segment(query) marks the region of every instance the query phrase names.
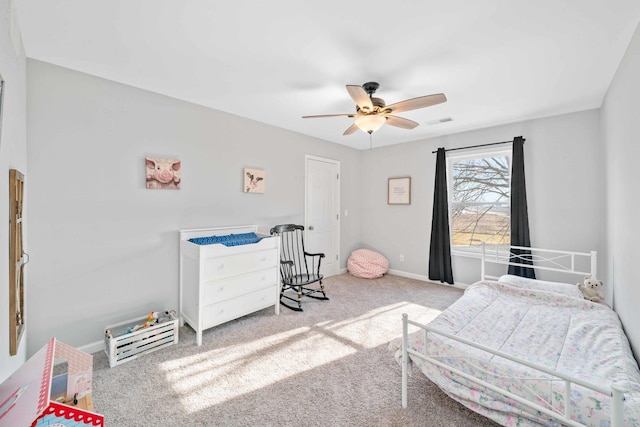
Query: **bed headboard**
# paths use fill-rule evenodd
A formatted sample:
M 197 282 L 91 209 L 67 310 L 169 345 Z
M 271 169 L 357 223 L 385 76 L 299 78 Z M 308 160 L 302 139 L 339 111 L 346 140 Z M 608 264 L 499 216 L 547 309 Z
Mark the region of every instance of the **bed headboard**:
M 597 251 L 592 251 L 588 253 L 524 247 L 513 246 L 509 247 L 499 246 L 491 246 L 483 244 L 481 254 L 481 276 L 482 280 L 497 279 L 497 277 L 487 275 L 487 267 L 491 264 L 511 265 L 522 266 L 522 264 L 510 261 L 512 256 L 516 256 L 511 254 L 510 248 L 522 250 L 529 250 L 532 254 L 525 257 L 533 261 L 533 268 L 539 270 L 563 273 L 579 276 L 590 276 L 597 279 Z

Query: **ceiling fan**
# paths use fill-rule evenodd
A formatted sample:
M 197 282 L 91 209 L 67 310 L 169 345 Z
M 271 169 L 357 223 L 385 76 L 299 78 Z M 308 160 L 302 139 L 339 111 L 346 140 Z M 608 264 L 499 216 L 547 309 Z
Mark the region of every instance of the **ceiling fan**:
M 398 102 L 390 105 L 386 105 L 384 100 L 373 96 L 375 92 L 379 87 L 379 83 L 375 82 L 367 82 L 361 86 L 355 85 L 346 85 L 347 91 L 356 104 L 356 113 L 335 114 L 303 116 L 303 118 L 344 117 L 355 118 L 355 122 L 342 135 L 351 135 L 359 129 L 370 134 L 378 130 L 384 123 L 397 127 L 407 129 L 413 129 L 419 125 L 417 122 L 390 114 L 428 107 L 442 103 L 447 100 L 444 94 L 440 93 L 418 97 Z

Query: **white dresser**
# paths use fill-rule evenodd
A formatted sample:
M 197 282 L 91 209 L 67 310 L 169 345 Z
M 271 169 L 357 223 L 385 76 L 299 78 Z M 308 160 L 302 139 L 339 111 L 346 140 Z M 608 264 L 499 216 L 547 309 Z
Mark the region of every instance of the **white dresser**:
M 180 323 L 187 323 L 195 330 L 197 345 L 202 345 L 202 331 L 212 327 L 265 308 L 274 305 L 275 313 L 279 315 L 279 238 L 257 234 L 257 225 L 180 230 Z M 253 232 L 264 238 L 257 243 L 235 246 L 226 246 L 222 244 L 199 245 L 188 241 L 193 238 L 248 233 Z

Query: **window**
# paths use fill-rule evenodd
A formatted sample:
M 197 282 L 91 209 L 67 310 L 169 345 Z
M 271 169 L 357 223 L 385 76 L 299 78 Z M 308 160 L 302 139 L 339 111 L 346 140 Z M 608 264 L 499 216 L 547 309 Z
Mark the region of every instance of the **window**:
M 473 154 L 457 155 L 449 155 L 448 162 L 449 201 L 452 249 L 472 249 L 480 247 L 483 242 L 492 245 L 510 245 L 510 196 L 511 152 L 507 151 L 486 151 Z

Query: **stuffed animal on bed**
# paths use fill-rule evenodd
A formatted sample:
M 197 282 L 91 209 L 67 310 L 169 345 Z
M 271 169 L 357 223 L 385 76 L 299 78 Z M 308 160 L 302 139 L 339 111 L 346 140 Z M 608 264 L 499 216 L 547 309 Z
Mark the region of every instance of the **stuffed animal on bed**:
M 578 288 L 582 291 L 585 299 L 595 302 L 599 302 L 603 300 L 604 296 L 601 290 L 603 286 L 603 282 L 599 280 L 589 277 L 585 277 L 584 282 L 577 284 Z

